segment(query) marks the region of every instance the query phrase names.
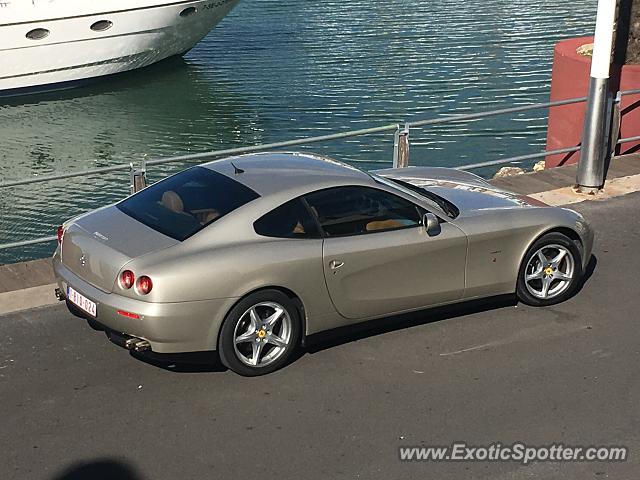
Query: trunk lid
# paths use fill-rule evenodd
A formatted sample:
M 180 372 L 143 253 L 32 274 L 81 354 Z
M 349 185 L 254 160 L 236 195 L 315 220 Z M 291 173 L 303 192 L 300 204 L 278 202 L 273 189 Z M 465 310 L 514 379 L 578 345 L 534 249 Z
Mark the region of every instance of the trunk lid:
M 125 265 L 135 258 L 174 245 L 179 242 L 152 229 L 123 213 L 113 205 L 90 213 L 77 219 L 70 224 L 65 231 L 61 247 L 61 259 L 63 264 L 75 274 L 92 285 L 106 292 L 112 292 L 119 273 Z

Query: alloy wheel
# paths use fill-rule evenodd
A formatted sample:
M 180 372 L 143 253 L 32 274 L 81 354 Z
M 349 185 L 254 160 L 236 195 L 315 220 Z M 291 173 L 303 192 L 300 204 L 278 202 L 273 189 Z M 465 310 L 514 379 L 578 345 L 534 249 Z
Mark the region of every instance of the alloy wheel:
M 530 258 L 524 271 L 524 281 L 527 289 L 530 294 L 537 298 L 546 300 L 554 298 L 560 295 L 567 290 L 573 281 L 575 270 L 575 260 L 570 250 L 562 245 L 556 244 L 550 244 L 538 249 Z
M 241 362 L 250 367 L 264 367 L 273 363 L 282 356 L 291 342 L 293 330 L 291 317 L 283 306 L 275 302 L 260 302 L 247 309 L 240 318 L 235 327 L 234 334 L 234 348 L 236 355 Z

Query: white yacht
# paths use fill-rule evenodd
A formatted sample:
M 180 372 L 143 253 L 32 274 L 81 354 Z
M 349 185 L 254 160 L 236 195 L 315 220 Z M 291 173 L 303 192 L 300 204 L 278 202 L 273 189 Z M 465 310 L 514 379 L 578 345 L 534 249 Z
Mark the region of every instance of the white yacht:
M 73 87 L 90 79 L 144 67 L 169 57 L 185 53 L 198 43 L 240 0 L 200 0 L 184 1 L 136 0 L 0 0 L 0 96 L 25 94 L 30 92 Z

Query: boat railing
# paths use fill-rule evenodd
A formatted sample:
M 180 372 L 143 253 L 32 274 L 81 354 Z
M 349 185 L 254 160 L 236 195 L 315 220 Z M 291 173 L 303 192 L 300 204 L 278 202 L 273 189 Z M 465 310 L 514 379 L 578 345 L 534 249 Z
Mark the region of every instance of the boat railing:
M 392 162 L 365 162 L 372 163 L 391 164 L 395 167 L 409 167 L 409 135 L 412 129 L 428 127 L 441 124 L 472 121 L 496 116 L 520 113 L 533 110 L 557 107 L 585 102 L 587 97 L 574 98 L 473 113 L 448 115 L 436 118 L 406 122 L 394 123 L 368 128 L 302 138 L 285 141 L 239 147 L 142 161 L 137 165 L 131 162 L 96 168 L 64 173 L 37 176 L 0 182 L 0 189 L 38 183 L 49 182 L 73 178 L 107 174 L 122 171 L 129 171 L 129 191 L 135 191 L 145 185 L 146 171 L 152 166 L 184 162 L 209 161 L 221 157 L 280 149 L 382 133 L 394 132 L 394 150 Z M 515 164 L 552 155 L 572 153 L 580 150 L 580 144 L 563 148 L 497 159 L 483 162 L 452 167 L 459 170 L 471 170 L 507 164 Z M 17 248 L 55 241 L 55 235 L 10 243 L 0 244 L 0 250 Z M 619 91 L 614 102 L 619 105 L 622 96 L 640 94 L 640 89 Z M 617 144 L 640 141 L 640 135 L 617 140 Z

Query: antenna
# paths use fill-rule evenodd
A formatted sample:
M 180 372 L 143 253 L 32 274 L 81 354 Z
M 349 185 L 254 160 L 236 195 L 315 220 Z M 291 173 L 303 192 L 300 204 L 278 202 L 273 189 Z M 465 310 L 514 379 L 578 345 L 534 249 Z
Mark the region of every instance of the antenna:
M 232 162 L 229 163 L 233 166 L 234 170 L 234 172 L 236 175 L 241 174 L 245 172 L 245 170 L 239 168 Z

